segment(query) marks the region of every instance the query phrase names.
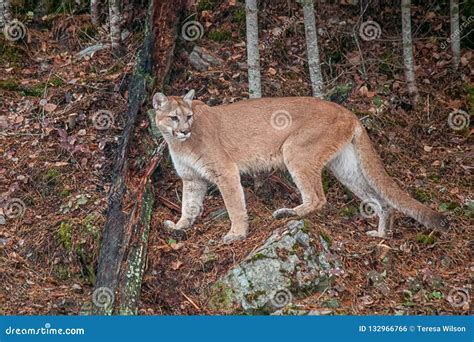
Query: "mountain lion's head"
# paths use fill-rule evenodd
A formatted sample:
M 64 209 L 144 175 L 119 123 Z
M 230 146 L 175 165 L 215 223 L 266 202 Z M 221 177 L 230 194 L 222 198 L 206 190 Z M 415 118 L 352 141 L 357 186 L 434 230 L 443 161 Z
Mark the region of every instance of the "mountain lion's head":
M 163 135 L 169 139 L 176 139 L 183 142 L 191 136 L 191 128 L 193 121 L 192 101 L 194 97 L 194 90 L 190 90 L 183 98 L 173 97 L 167 97 L 162 93 L 156 93 L 153 98 L 153 106 L 156 112 L 155 119 L 157 127 L 159 128 Z

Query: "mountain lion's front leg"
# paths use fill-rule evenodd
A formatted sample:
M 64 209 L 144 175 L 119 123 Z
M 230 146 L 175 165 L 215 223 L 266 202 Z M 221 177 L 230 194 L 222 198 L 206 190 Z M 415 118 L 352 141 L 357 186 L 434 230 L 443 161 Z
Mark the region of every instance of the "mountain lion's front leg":
M 226 169 L 225 174 L 218 177 L 217 184 L 223 198 L 231 223 L 231 229 L 223 238 L 224 243 L 228 244 L 234 241 L 241 240 L 247 236 L 248 228 L 248 219 L 243 189 L 240 180 L 240 175 L 236 166 Z
M 164 223 L 165 228 L 171 229 L 186 230 L 192 226 L 195 220 L 201 213 L 203 200 L 207 191 L 208 185 L 206 181 L 198 178 L 191 179 L 183 179 L 182 209 L 181 217 L 177 223 L 167 220 Z

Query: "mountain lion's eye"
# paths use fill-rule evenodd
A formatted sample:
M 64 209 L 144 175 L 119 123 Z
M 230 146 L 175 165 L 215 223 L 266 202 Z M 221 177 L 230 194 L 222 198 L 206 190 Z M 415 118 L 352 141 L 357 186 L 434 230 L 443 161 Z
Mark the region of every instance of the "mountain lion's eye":
M 177 116 L 170 116 L 170 117 L 173 121 L 178 122 L 179 120 Z
M 191 120 L 192 116 L 193 115 L 188 115 L 187 117 L 187 121 Z

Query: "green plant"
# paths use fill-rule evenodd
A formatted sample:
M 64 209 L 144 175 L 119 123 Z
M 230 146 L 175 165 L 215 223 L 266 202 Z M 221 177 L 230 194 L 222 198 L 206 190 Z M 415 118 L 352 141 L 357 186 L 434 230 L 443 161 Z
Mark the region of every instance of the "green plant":
M 435 236 L 431 234 L 427 235 L 422 233 L 418 233 L 416 237 L 416 241 L 421 244 L 428 245 L 432 245 L 436 242 L 436 238 Z
M 51 168 L 44 174 L 43 175 L 42 179 L 45 184 L 48 185 L 56 185 L 57 183 L 57 179 L 58 179 L 60 175 L 60 171 L 59 170 L 55 168 Z
M 72 226 L 69 222 L 62 221 L 60 224 L 58 231 L 58 237 L 60 242 L 67 251 L 70 251 L 72 247 Z
M 215 29 L 217 30 L 212 30 L 208 35 L 209 39 L 210 39 L 217 42 L 227 41 L 231 39 L 232 35 L 230 31 L 224 30 L 219 30 Z
M 216 7 L 218 3 L 217 4 L 217 0 L 201 0 L 198 2 L 197 9 L 199 11 L 210 10 L 214 10 Z

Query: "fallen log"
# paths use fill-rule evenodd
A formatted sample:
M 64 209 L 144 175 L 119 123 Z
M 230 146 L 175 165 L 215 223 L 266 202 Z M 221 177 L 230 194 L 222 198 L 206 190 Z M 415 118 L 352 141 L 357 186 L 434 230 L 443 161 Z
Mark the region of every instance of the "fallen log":
M 129 158 L 130 142 L 137 118 L 148 95 L 153 86 L 153 78 L 157 88 L 161 88 L 166 80 L 173 54 L 179 19 L 185 7 L 185 2 L 180 0 L 172 4 L 165 0 L 156 0 L 151 2 L 148 11 L 148 19 L 144 42 L 139 52 L 129 87 L 129 97 L 125 120 L 125 124 L 115 164 L 113 182 L 110 190 L 106 223 L 102 232 L 102 239 L 95 288 L 92 298 L 92 313 L 97 315 L 126 314 L 137 314 L 142 278 L 144 273 L 149 229 L 154 200 L 150 178 L 162 158 L 165 145 L 159 136 L 156 129 L 150 129 L 151 139 L 156 142 L 157 146 L 144 172 L 136 175 L 130 166 L 132 162 Z

